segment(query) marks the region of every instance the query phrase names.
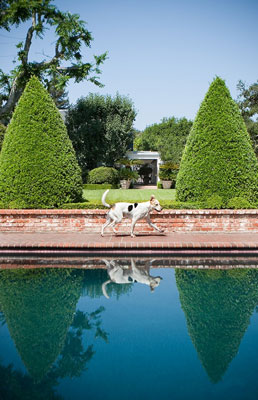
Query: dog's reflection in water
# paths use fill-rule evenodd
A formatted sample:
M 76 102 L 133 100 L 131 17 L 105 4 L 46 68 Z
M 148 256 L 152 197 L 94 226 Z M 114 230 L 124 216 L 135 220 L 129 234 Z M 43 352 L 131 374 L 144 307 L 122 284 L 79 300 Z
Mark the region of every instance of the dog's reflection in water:
M 135 260 L 131 259 L 131 265 L 119 265 L 119 262 L 115 260 L 107 260 L 105 259 L 103 260 L 107 267 L 108 274 L 110 279 L 102 284 L 102 291 L 104 296 L 109 299 L 109 297 L 107 293 L 106 288 L 109 283 L 126 284 L 137 282 L 148 285 L 152 293 L 156 287 L 159 286 L 162 277 L 158 276 L 154 277 L 150 275 L 150 269 L 152 265 L 153 260 L 146 262 L 144 266 L 140 267 L 136 267 Z

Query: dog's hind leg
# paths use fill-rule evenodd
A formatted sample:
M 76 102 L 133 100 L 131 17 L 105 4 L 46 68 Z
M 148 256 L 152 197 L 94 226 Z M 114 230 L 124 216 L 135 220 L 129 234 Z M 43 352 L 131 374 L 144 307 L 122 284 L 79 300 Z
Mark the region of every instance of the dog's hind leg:
M 117 229 L 116 231 L 115 226 L 117 223 L 116 219 L 115 221 L 114 219 L 113 221 L 110 225 L 110 226 L 113 230 L 114 233 L 117 233 Z
M 102 225 L 101 234 L 102 237 L 104 234 L 104 229 L 108 226 L 113 223 L 113 222 L 109 215 L 108 214 L 106 223 Z
M 123 218 L 123 214 L 121 213 L 119 213 L 113 216 L 113 221 L 110 226 L 111 226 L 115 234 L 116 232 L 117 234 L 117 230 L 114 229 L 115 225 L 121 222 Z

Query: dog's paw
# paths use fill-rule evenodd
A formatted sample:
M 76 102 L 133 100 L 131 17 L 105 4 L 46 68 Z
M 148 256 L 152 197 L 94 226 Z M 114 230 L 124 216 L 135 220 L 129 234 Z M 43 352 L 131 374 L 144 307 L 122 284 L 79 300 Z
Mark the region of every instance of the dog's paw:
M 131 234 L 131 238 L 132 236 L 133 238 L 137 236 L 135 234 Z
M 165 229 L 161 228 L 159 230 L 160 234 L 161 233 L 165 232 Z

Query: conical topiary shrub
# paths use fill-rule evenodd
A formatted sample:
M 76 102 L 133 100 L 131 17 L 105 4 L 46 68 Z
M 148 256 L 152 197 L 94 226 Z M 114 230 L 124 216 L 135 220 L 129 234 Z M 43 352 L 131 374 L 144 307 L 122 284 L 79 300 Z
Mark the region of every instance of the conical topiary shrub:
M 36 77 L 32 77 L 28 83 L 19 101 L 5 135 L 0 158 L 0 201 L 5 207 L 16 208 L 52 208 L 57 207 L 64 203 L 80 201 L 82 193 L 82 185 L 81 172 L 76 159 L 75 153 L 60 114 L 50 96 Z
M 177 199 L 181 201 L 203 201 L 215 194 L 220 196 L 225 204 L 230 199 L 236 197 L 244 198 L 251 202 L 257 201 L 258 193 L 258 164 L 251 143 L 249 136 L 237 105 L 232 99 L 224 81 L 217 77 L 212 83 L 202 103 L 189 135 L 183 154 L 177 179 L 176 187 L 177 191 Z

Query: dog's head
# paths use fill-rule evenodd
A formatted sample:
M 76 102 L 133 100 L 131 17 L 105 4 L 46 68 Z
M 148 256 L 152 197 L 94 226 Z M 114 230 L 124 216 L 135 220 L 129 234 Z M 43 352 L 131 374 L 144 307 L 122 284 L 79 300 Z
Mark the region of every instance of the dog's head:
M 162 208 L 159 202 L 155 197 L 153 194 L 150 199 L 150 204 L 152 209 L 154 209 L 159 212 L 162 211 Z
M 160 276 L 156 277 L 152 277 L 150 283 L 150 287 L 152 293 L 156 287 L 159 286 L 160 282 L 162 279 L 162 277 L 158 277 Z

